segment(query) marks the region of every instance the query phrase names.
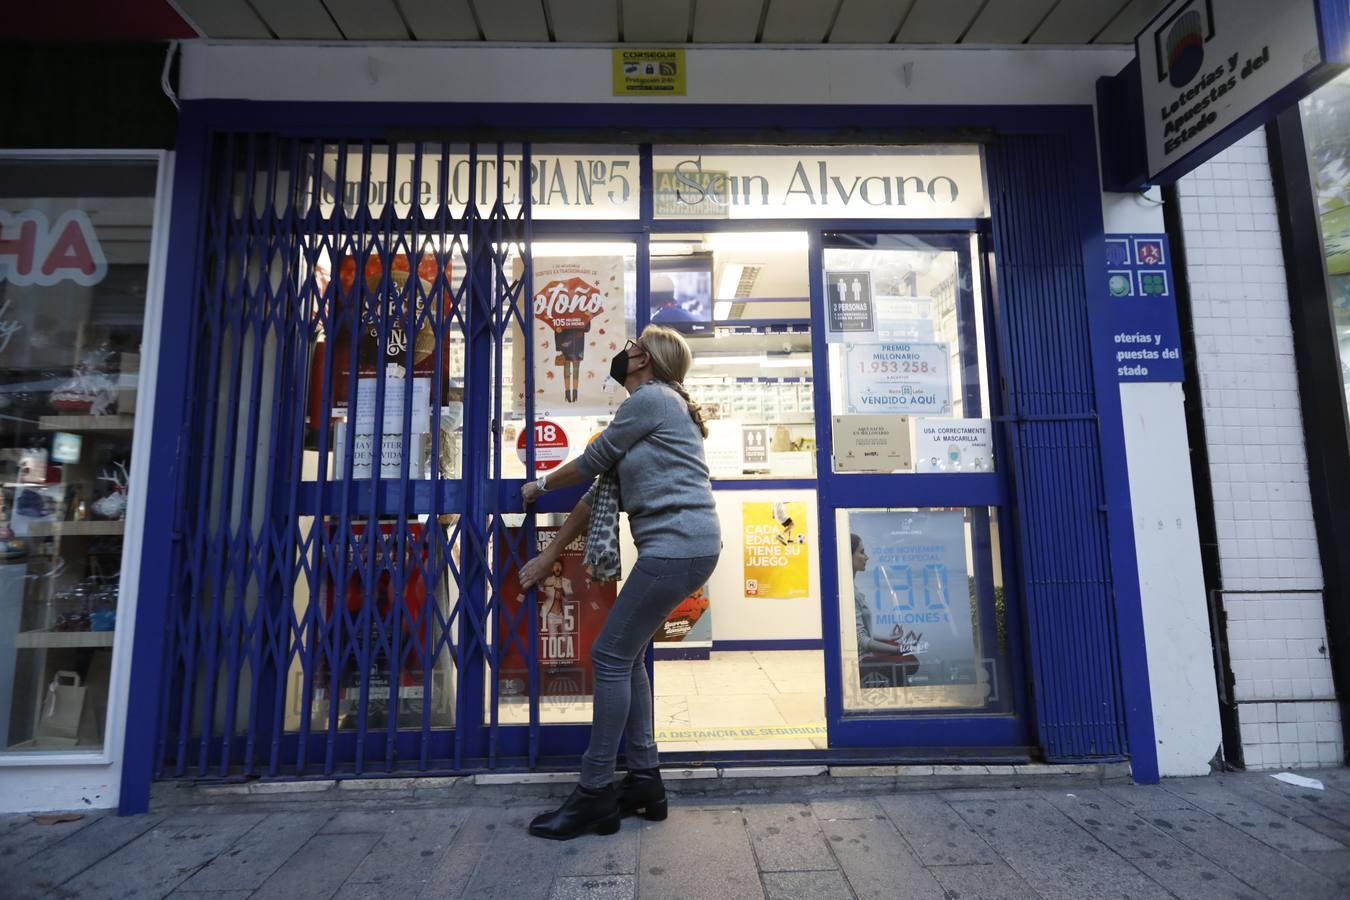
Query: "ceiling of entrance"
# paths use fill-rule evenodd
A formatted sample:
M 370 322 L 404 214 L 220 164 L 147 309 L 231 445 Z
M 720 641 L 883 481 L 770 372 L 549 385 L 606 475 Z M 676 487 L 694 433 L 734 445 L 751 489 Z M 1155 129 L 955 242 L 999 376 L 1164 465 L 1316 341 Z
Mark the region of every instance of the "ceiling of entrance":
M 213 39 L 292 40 L 660 43 L 869 44 L 1126 44 L 1168 0 L 129 0 L 111 18 L 126 17 L 129 7 L 144 20 L 173 20 L 174 9 L 202 36 Z M 101 4 L 58 0 L 49 4 L 20 3 L 15 37 L 44 38 L 37 25 L 63 7 L 82 7 L 93 13 Z M 61 16 L 65 39 L 70 40 L 70 26 L 88 18 Z M 101 37 L 123 37 L 114 21 Z M 181 31 L 160 30 L 160 37 L 182 37 Z

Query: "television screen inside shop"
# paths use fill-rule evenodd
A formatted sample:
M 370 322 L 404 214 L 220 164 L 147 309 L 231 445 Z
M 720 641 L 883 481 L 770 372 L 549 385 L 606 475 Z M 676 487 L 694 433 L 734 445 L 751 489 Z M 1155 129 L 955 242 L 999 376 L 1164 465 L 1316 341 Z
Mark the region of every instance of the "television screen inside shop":
M 136 412 L 156 176 L 154 162 L 11 160 L 0 163 L 0 752 L 80 752 L 103 748 L 115 638 L 123 623 L 119 613 L 133 441 L 137 433 Z

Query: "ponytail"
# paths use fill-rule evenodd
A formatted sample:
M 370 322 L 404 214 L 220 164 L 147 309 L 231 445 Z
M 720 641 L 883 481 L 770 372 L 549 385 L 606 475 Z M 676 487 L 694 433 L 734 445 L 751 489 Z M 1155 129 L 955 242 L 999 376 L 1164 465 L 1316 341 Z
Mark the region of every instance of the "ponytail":
M 691 398 L 682 382 L 674 381 L 668 381 L 667 383 L 686 403 L 691 419 L 695 423 L 704 439 L 709 436 L 709 431 L 700 405 Z

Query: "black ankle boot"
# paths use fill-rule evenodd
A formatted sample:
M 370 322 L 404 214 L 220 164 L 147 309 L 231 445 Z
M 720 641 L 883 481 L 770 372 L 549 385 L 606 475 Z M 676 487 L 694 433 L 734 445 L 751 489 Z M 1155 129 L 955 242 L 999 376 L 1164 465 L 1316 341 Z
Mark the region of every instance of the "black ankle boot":
M 619 805 L 623 815 L 638 814 L 650 821 L 664 821 L 668 814 L 668 807 L 664 785 L 658 768 L 629 770 L 619 787 Z
M 566 801 L 559 809 L 538 816 L 531 822 L 528 830 L 531 835 L 556 840 L 568 840 L 592 831 L 601 835 L 611 835 L 619 830 L 621 818 L 615 786 L 611 784 L 601 788 L 593 789 L 578 785 Z

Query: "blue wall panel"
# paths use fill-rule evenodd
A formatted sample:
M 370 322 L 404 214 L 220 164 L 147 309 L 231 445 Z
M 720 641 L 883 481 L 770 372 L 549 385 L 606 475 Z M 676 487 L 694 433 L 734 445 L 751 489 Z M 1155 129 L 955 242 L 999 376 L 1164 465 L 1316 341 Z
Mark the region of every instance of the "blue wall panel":
M 1075 170 L 1073 148 L 1066 136 L 1009 136 L 992 144 L 989 153 L 998 300 L 1002 322 L 1008 438 L 1013 457 L 1019 563 L 1030 645 L 1029 661 L 1039 735 L 1047 760 L 1068 762 L 1121 757 L 1129 754 L 1103 466 L 1100 410 L 1094 374 L 1088 294 L 1084 277 L 1085 227 L 1080 206 L 1065 197 L 1064 175 Z

